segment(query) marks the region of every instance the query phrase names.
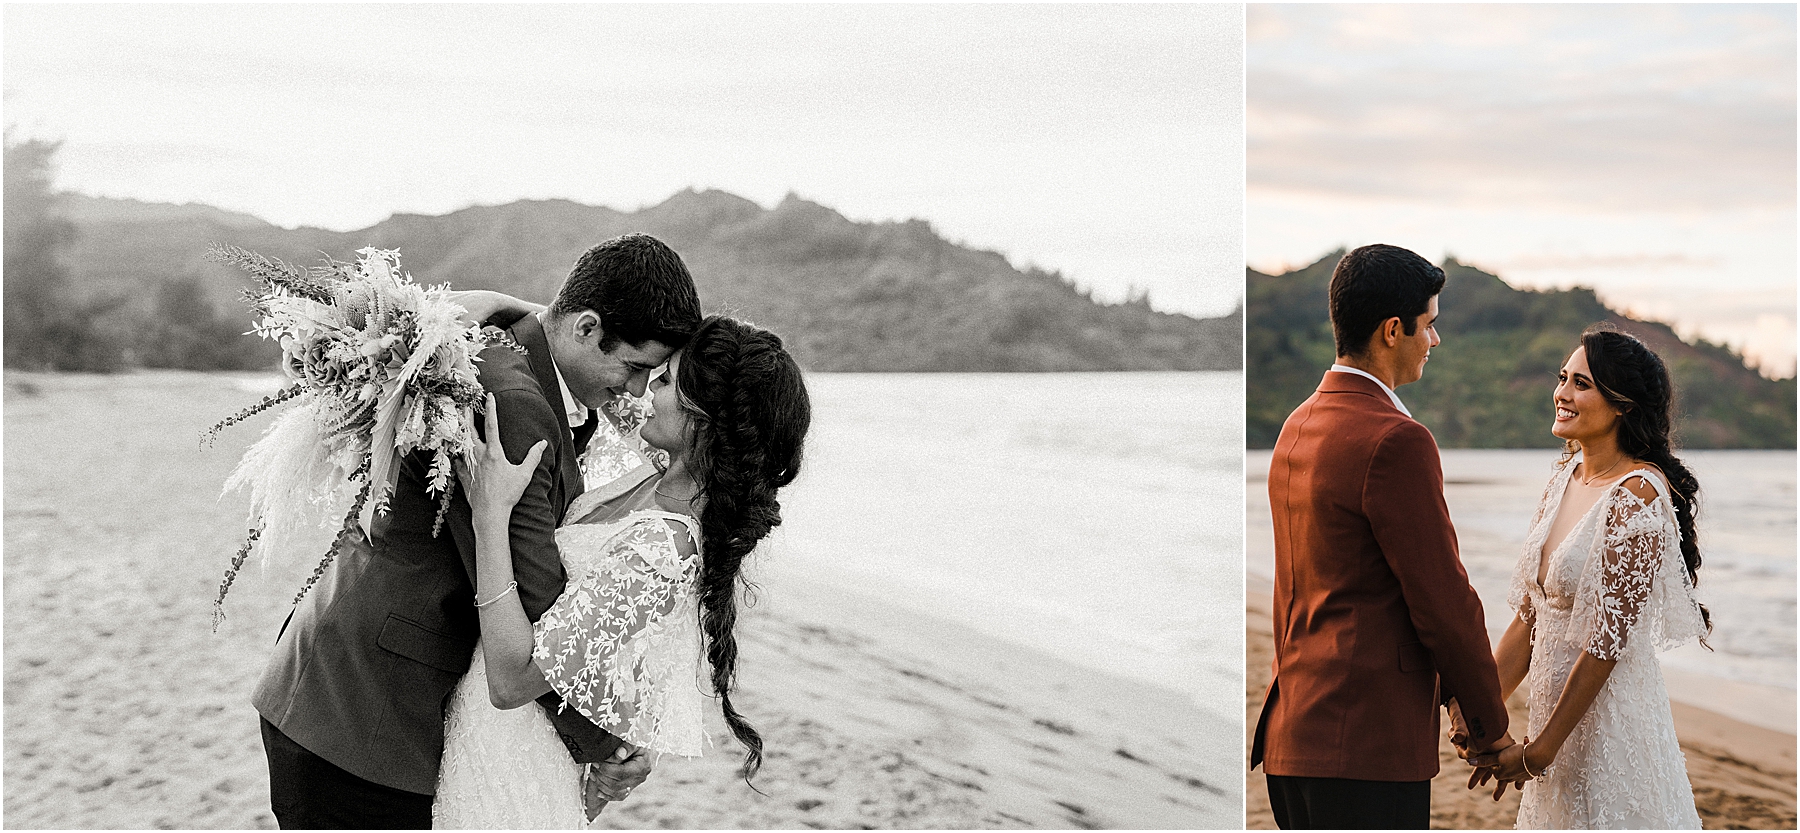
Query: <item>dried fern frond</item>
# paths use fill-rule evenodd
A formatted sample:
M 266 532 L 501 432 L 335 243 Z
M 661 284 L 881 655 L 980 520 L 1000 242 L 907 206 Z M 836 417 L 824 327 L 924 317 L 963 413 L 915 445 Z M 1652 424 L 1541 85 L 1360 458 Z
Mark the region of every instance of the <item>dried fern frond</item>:
M 253 252 L 233 245 L 214 243 L 207 248 L 206 259 L 235 266 L 271 288 L 280 288 L 291 294 L 322 303 L 330 303 L 332 299 L 331 287 L 326 279 L 331 270 L 311 270 Z

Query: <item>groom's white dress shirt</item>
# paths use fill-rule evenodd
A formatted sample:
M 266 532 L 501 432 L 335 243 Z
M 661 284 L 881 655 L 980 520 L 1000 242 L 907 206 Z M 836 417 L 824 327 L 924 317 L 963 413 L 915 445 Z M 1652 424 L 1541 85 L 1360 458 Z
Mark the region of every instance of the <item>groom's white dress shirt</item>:
M 1397 396 L 1395 392 L 1379 379 L 1371 374 L 1360 369 L 1339 364 L 1334 364 L 1330 367 L 1330 371 L 1355 374 L 1374 381 L 1389 398 L 1394 406 L 1403 414 L 1410 418 L 1412 417 L 1410 412 Z
M 571 430 L 585 424 L 588 416 L 588 409 L 573 397 L 559 368 L 554 366 L 554 360 L 552 360 L 561 393 L 568 424 Z

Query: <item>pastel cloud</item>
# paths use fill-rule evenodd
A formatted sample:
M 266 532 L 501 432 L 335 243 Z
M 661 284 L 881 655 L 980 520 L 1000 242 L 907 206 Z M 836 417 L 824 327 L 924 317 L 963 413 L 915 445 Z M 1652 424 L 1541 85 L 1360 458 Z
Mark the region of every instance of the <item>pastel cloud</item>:
M 1250 7 L 1248 153 L 1252 188 L 1481 204 L 1502 201 L 1569 208 L 1685 211 L 1794 204 L 1795 86 L 1794 7 L 1492 6 L 1258 6 Z

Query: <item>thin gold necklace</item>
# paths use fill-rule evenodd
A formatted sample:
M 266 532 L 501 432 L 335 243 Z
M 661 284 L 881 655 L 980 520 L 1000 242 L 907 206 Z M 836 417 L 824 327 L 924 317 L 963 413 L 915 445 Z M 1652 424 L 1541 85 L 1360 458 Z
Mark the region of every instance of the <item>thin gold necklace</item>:
M 662 491 L 660 482 L 653 490 L 656 494 L 677 502 L 686 503 L 690 503 L 698 494 L 698 487 L 694 489 L 693 493 L 686 497 L 678 497 Z
M 1626 461 L 1626 457 L 1622 456 L 1604 471 L 1582 479 L 1584 487 L 1591 487 L 1593 483 L 1602 478 L 1617 468 Z

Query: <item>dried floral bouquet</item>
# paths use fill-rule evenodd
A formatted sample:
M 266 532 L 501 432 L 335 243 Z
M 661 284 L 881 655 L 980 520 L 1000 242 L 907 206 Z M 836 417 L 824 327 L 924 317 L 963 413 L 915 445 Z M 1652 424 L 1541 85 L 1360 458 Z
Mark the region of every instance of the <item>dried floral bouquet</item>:
M 430 452 L 427 489 L 440 500 L 433 535 L 440 531 L 454 488 L 450 456 L 464 452 L 473 436 L 472 414 L 485 402 L 474 364 L 487 343 L 511 343 L 504 333 L 465 322 L 465 309 L 447 299 L 448 286 L 422 287 L 400 269 L 398 251 L 362 248 L 353 264 L 326 258 L 321 266 L 299 267 L 236 247 L 214 244 L 206 257 L 241 268 L 259 282 L 244 294 L 256 323 L 251 332 L 280 343 L 289 386 L 209 428 L 202 440 L 209 445 L 221 430 L 271 408 L 287 406 L 259 441 L 250 447 L 226 482 L 225 491 L 249 489 L 251 500 L 249 532 L 226 572 L 213 606 L 214 629 L 223 619 L 223 601 L 239 569 L 259 542 L 264 552 L 283 552 L 305 527 L 338 525 L 338 536 L 294 600 L 297 604 L 324 573 L 344 536 L 368 533 L 376 513 L 386 510 L 403 454 Z

